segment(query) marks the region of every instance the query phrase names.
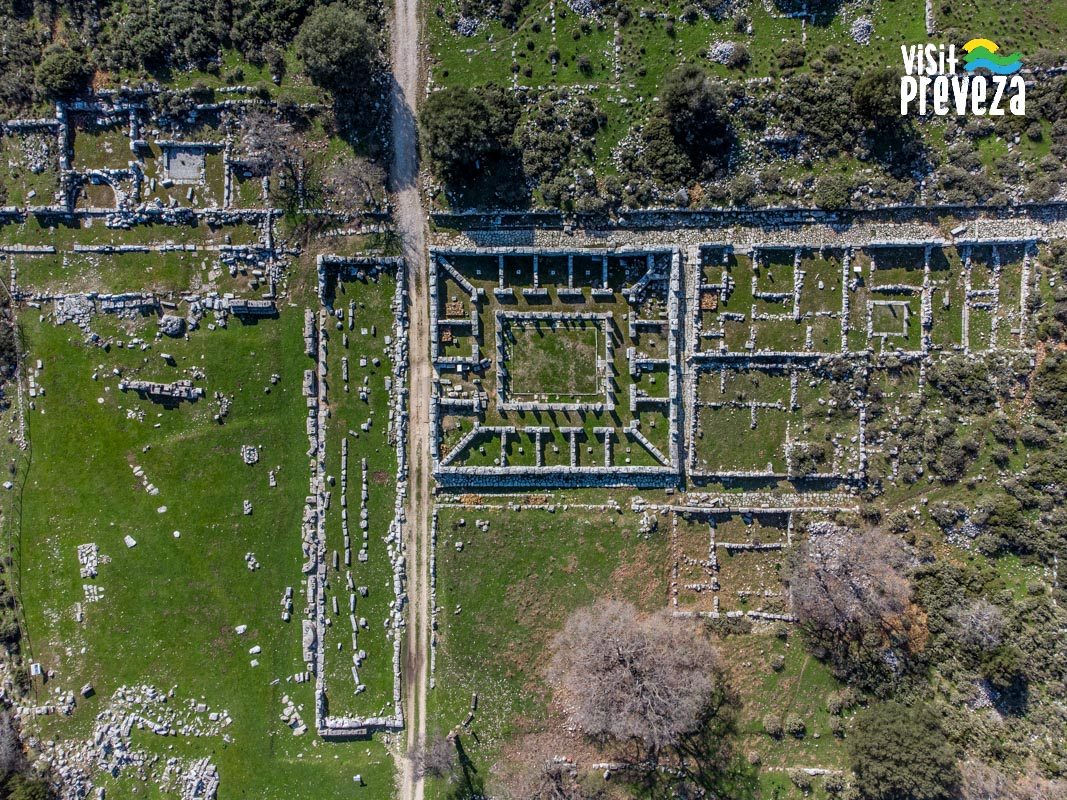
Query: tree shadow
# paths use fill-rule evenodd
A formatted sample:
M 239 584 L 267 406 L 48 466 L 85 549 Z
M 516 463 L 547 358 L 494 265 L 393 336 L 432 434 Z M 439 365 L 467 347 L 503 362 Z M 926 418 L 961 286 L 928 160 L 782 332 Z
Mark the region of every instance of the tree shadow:
M 798 15 L 802 14 L 810 18 L 815 26 L 822 27 L 829 26 L 838 13 L 843 4 L 843 0 L 774 0 L 774 8 L 782 14 Z
M 679 797 L 707 797 L 749 800 L 759 796 L 758 767 L 751 764 L 733 746 L 738 734 L 737 717 L 741 702 L 739 694 L 729 687 L 722 687 L 702 724 L 694 731 L 683 736 L 672 750 L 653 752 L 635 744 L 625 762 L 630 766 L 629 780 L 643 795 L 656 800 L 672 800 Z
M 404 100 L 402 91 L 391 74 L 382 81 L 370 84 L 364 91 L 353 95 L 333 95 L 333 115 L 336 126 L 336 134 L 348 144 L 354 154 L 364 157 L 387 171 L 390 165 L 391 148 L 382 141 L 392 141 L 393 136 L 382 136 L 392 119 L 392 104 L 398 101 L 402 103 L 400 113 L 406 116 L 406 123 L 414 127 L 414 115 Z M 397 130 L 394 122 L 393 134 Z
M 457 777 L 458 785 L 447 793 L 447 800 L 484 800 L 484 780 L 480 774 L 464 748 L 461 737 L 457 735 L 454 739 L 459 770 Z
M 475 171 L 459 176 L 451 176 L 446 183 L 445 190 L 451 205 L 456 208 L 474 210 L 480 209 L 523 210 L 530 208 L 531 199 L 529 182 L 523 166 L 521 154 L 517 149 L 511 148 L 485 161 Z
M 883 167 L 892 177 L 898 180 L 912 179 L 916 174 L 928 175 L 931 169 L 928 148 L 924 143 L 920 134 L 912 124 L 902 120 L 894 123 L 881 124 L 867 132 L 866 137 L 869 152 L 873 160 Z
M 1025 717 L 1029 709 L 1029 682 L 1024 674 L 1016 674 L 1009 685 L 1001 690 L 1001 696 L 997 706 L 1003 713 L 1013 716 L 1020 717 Z
M 248 313 L 240 314 L 236 313 L 232 315 L 243 327 L 258 326 L 261 320 L 276 320 L 280 318 L 280 314 L 276 309 L 268 313 L 262 313 L 258 314 L 252 313 Z

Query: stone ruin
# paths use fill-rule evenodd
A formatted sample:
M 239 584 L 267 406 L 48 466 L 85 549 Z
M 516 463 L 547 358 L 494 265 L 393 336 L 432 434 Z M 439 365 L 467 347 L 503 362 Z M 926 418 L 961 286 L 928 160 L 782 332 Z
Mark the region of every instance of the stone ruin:
M 173 400 L 194 402 L 204 395 L 204 388 L 194 386 L 191 380 L 179 380 L 172 383 L 160 383 L 138 380 L 124 380 L 119 381 L 119 391 L 132 391 L 155 400 Z
M 308 672 L 314 677 L 316 689 L 315 726 L 321 738 L 364 736 L 375 730 L 398 730 L 404 725 L 401 697 L 401 648 L 406 602 L 406 563 L 401 532 L 407 489 L 407 395 L 408 337 L 406 273 L 402 259 L 349 258 L 329 255 L 318 257 L 320 298 L 323 304 L 317 316 L 309 310 L 305 312 L 304 338 L 305 352 L 316 358 L 316 369 L 304 372 L 303 391 L 309 411 L 306 424 L 311 462 L 309 493 L 305 500 L 302 529 L 306 579 L 305 616 L 301 623 L 303 652 Z M 323 633 L 328 630 L 326 592 L 327 575 L 326 512 L 331 499 L 326 472 L 326 433 L 329 417 L 329 383 L 327 379 L 327 320 L 335 315 L 340 326 L 342 313 L 328 305 L 327 293 L 332 281 L 349 278 L 360 280 L 384 271 L 395 271 L 397 283 L 392 305 L 396 320 L 392 334 L 385 337 L 393 370 L 392 378 L 386 378 L 386 386 L 391 392 L 390 433 L 397 457 L 397 491 L 393 517 L 383 538 L 394 572 L 392 614 L 385 624 L 392 631 L 393 651 L 392 715 L 371 717 L 332 716 L 328 711 L 326 673 L 326 645 Z M 360 694 L 366 688 L 360 680 L 359 667 L 366 654 L 358 645 L 359 632 L 368 623 L 355 615 L 357 593 L 366 596 L 366 588 L 356 587 L 350 568 L 346 574 L 353 655 L 351 692 Z M 342 438 L 341 507 L 344 565 L 354 568 L 347 507 L 348 465 L 348 437 Z M 366 461 L 361 462 L 360 497 L 360 548 L 355 562 L 365 562 L 370 525 L 366 504 L 368 497 Z M 335 551 L 334 562 L 339 567 L 341 557 Z M 355 324 L 350 310 L 349 327 Z
M 696 447 L 702 435 L 699 410 L 723 405 L 699 400 L 697 388 L 700 382 L 718 377 L 724 388 L 726 373 L 776 373 L 790 377 L 789 400 L 785 406 L 746 401 L 755 428 L 761 407 L 786 412 L 801 410 L 797 386 L 812 385 L 813 373 L 831 358 L 844 359 L 856 376 L 884 367 L 887 358 L 920 366 L 920 388 L 925 365 L 946 349 L 933 341 L 935 296 L 940 286 L 932 268 L 934 250 L 955 246 L 963 263 L 962 343 L 954 348 L 959 353 L 970 354 L 969 319 L 974 308 L 1002 313 L 996 305 L 1000 249 L 1008 245 L 1023 249 L 1020 306 L 1024 307 L 1030 284 L 1035 241 L 1027 239 L 931 240 L 926 234 L 912 238 L 889 236 L 855 246 L 836 247 L 841 263 L 840 278 L 830 287 L 808 285 L 802 263 L 802 251 L 823 255 L 819 245 L 748 245 L 741 247 L 725 243 L 707 243 L 687 249 L 686 338 L 687 474 L 700 479 L 794 477 L 862 484 L 866 479 L 870 446 L 867 431 L 867 397 L 855 397 L 856 424 L 847 434 L 838 432 L 831 443 L 834 457 L 826 469 L 812 473 L 796 473 L 794 457 L 802 448 L 789 432 L 782 444 L 785 454 L 785 470 L 708 469 L 700 463 Z M 809 325 L 804 348 L 784 351 L 754 347 L 753 334 L 743 350 L 730 350 L 725 343 L 724 326 L 729 323 L 765 324 L 778 321 Z M 922 280 L 913 284 L 880 282 L 877 271 L 882 256 L 895 249 L 922 254 L 916 269 Z M 755 272 L 770 252 L 791 256 L 792 272 L 787 286 L 777 293 L 759 290 Z M 971 282 L 971 252 L 977 245 L 992 248 L 993 288 L 973 289 Z M 833 321 L 840 331 L 840 348 L 831 352 L 813 346 L 810 321 L 820 317 Z M 829 288 L 840 292 L 840 311 L 802 311 L 804 293 Z M 737 291 L 736 281 L 751 279 L 753 307 L 723 311 L 718 303 Z M 751 276 L 730 274 L 724 265 L 735 252 L 750 256 L 755 271 Z M 876 308 L 896 308 L 899 320 L 895 331 L 879 330 L 872 317 Z M 855 294 L 862 288 L 869 295 L 861 329 L 853 331 Z M 906 349 L 891 342 L 906 340 L 912 324 L 920 326 L 917 349 Z M 1020 315 L 1011 333 L 1022 341 L 1025 331 L 1025 315 Z M 755 301 L 782 305 L 782 314 L 758 310 Z M 704 313 L 716 310 L 717 327 L 704 330 Z M 866 274 L 856 262 L 860 248 L 870 256 Z M 704 267 L 713 272 L 721 259 L 721 278 L 707 281 Z M 917 312 L 913 312 L 904 298 L 917 298 Z M 850 346 L 862 334 L 863 349 Z M 997 346 L 995 325 L 989 348 Z M 942 293 L 942 306 L 947 309 L 947 293 Z M 712 305 L 703 300 L 709 295 L 716 297 Z
M 670 486 L 678 481 L 682 458 L 680 373 L 678 327 L 681 304 L 681 256 L 676 248 L 555 249 L 549 248 L 491 247 L 467 249 L 431 248 L 430 293 L 431 357 L 437 375 L 431 410 L 431 454 L 435 476 L 442 485 L 492 487 L 614 485 Z M 511 320 L 540 320 L 551 325 L 583 320 L 594 321 L 604 333 L 604 352 L 597 357 L 605 369 L 599 381 L 601 398 L 565 402 L 510 396 L 507 371 L 508 351 L 502 331 Z M 631 385 L 628 406 L 615 396 L 617 379 L 610 375 L 617 318 L 615 313 L 581 310 L 582 303 L 617 303 L 620 298 L 631 307 L 620 327 L 635 341 L 648 330 L 662 335 L 668 351 L 657 358 L 628 348 L 628 370 L 631 376 L 662 369 L 667 386 L 662 401 Z M 501 414 L 599 414 L 625 408 L 633 417 L 619 428 L 601 425 L 592 429 L 604 456 L 597 464 L 578 457 L 578 436 L 586 434 L 582 425 L 485 425 L 482 419 L 490 404 Z M 502 306 L 494 313 L 494 347 L 483 356 L 480 309 L 488 298 L 455 263 L 474 256 L 497 267 L 479 280 L 497 279 L 491 295 Z M 500 456 L 493 465 L 478 466 L 459 463 L 456 457 L 485 439 L 500 443 Z M 668 418 L 667 448 L 657 447 L 641 427 L 641 411 L 659 410 Z M 447 452 L 441 452 L 443 419 L 452 414 L 473 420 L 473 424 Z M 520 435 L 533 439 L 534 465 L 511 464 L 506 457 L 508 438 Z M 569 441 L 570 463 L 546 464 L 544 445 L 558 432 Z M 617 438 L 651 456 L 655 465 L 631 465 L 629 457 L 615 459 Z M 554 305 L 553 294 L 561 310 L 512 310 L 506 307 L 520 294 L 527 302 Z M 458 313 L 464 304 L 440 294 L 446 281 L 458 288 L 472 308 L 469 318 Z M 441 342 L 470 341 L 471 356 L 443 354 Z M 494 394 L 486 392 L 480 377 L 491 368 L 495 374 Z M 523 263 L 519 286 L 510 285 L 515 258 Z M 596 266 L 583 271 L 579 259 Z M 529 280 L 525 278 L 526 263 L 531 266 Z M 660 316 L 644 318 L 646 311 Z
M 214 800 L 219 786 L 219 773 L 209 757 L 191 758 L 158 755 L 137 747 L 133 734 L 178 737 L 191 742 L 204 738 L 220 739 L 228 744 L 232 740 L 225 730 L 233 721 L 225 709 L 213 710 L 205 703 L 190 699 L 183 702 L 177 699 L 175 687 L 167 692 L 149 685 L 120 686 L 97 716 L 90 737 L 85 740 L 46 741 L 41 743 L 41 759 L 61 780 L 61 800 L 82 800 L 93 792 L 97 778 L 102 775 L 113 777 L 128 775 L 162 793 L 172 793 L 185 800 Z M 73 712 L 77 698 L 71 693 L 61 695 L 64 704 L 16 709 L 20 718 Z M 83 697 L 92 696 L 93 688 L 87 685 L 80 692 Z M 102 789 L 96 789 L 96 796 L 101 797 Z

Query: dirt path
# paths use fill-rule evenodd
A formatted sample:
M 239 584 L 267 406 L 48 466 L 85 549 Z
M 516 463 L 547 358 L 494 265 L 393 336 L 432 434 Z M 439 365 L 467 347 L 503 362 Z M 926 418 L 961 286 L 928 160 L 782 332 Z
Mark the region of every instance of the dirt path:
M 426 217 L 419 190 L 416 109 L 421 90 L 418 0 L 396 0 L 390 42 L 394 83 L 392 89 L 392 127 L 393 159 L 389 176 L 395 204 L 395 222 L 402 241 L 408 271 L 410 363 L 409 368 L 409 492 L 405 535 L 408 566 L 408 622 L 404 669 L 403 703 L 406 721 L 408 749 L 425 742 L 429 628 L 429 552 L 431 497 L 428 438 L 430 434 L 428 412 L 431 387 L 425 234 Z M 424 784 L 415 777 L 410 760 L 398 753 L 399 793 L 402 800 L 423 800 Z

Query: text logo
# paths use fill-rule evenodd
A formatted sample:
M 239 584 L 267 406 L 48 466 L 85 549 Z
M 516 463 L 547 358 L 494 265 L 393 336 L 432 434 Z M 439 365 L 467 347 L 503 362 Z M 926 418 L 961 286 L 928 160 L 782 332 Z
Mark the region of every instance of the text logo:
M 901 45 L 904 73 L 901 78 L 900 100 L 901 114 L 906 116 L 914 111 L 921 116 L 931 113 L 941 116 L 953 113 L 960 117 L 969 114 L 981 116 L 1025 115 L 1025 80 L 1018 73 L 1022 66 L 1022 54 L 998 55 L 999 46 L 989 39 L 975 38 L 963 45 L 963 72 L 956 71 L 961 61 L 957 58 L 955 45 Z

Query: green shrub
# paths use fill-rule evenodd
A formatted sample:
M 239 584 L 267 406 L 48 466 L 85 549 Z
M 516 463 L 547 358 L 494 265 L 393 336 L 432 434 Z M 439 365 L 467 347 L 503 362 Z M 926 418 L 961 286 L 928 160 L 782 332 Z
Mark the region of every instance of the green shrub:
M 784 731 L 795 738 L 803 738 L 806 733 L 806 726 L 803 720 L 798 715 L 792 714 L 787 716 L 784 722 Z
M 377 67 L 378 49 L 377 39 L 363 13 L 339 4 L 318 7 L 305 21 L 295 39 L 296 53 L 303 62 L 310 78 L 317 85 L 333 93 L 363 93 Z
M 896 702 L 883 702 L 858 715 L 848 742 L 848 750 L 859 793 L 864 800 L 952 800 L 961 781 L 955 754 L 945 735 L 938 717 L 925 705 L 908 707 Z
M 782 44 L 778 49 L 778 56 L 777 60 L 779 68 L 783 70 L 796 68 L 804 65 L 805 55 L 805 50 L 803 45 L 799 42 L 795 40 L 791 40 Z
M 827 210 L 839 210 L 847 207 L 851 200 L 851 189 L 847 179 L 839 175 L 825 175 L 818 179 L 814 194 L 814 202 L 817 207 Z
M 60 46 L 52 46 L 46 52 L 36 71 L 37 84 L 43 94 L 52 99 L 69 99 L 85 90 L 92 74 L 92 69 L 84 56 L 68 48 Z
M 765 733 L 774 738 L 780 738 L 783 734 L 783 726 L 781 717 L 772 713 L 768 713 L 763 717 L 762 724 Z

